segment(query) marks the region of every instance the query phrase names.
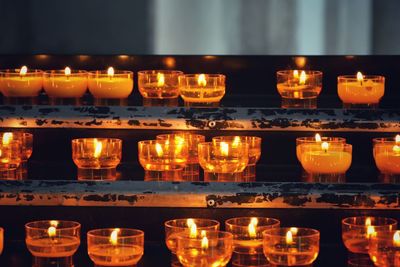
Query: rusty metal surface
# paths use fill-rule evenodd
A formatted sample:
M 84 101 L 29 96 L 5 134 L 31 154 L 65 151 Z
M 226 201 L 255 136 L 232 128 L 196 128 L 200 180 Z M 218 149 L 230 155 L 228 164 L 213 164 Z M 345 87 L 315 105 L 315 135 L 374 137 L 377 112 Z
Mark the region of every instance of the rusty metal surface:
M 389 132 L 400 132 L 400 110 L 357 110 L 329 109 L 307 110 L 295 109 L 291 110 L 274 108 L 196 108 L 174 107 L 121 107 L 117 106 L 105 107 L 84 106 L 80 107 L 66 106 L 0 106 L 0 127 L 17 128 L 73 128 L 106 129 L 148 129 L 181 130 L 240 130 L 245 131 L 249 130 L 256 131 L 311 131 L 315 130 L 336 131 Z
M 322 184 L 316 183 L 312 184 L 302 183 L 232 183 L 148 182 L 127 181 L 107 182 L 53 181 L 0 181 L 0 205 L 49 206 L 109 206 L 132 207 L 192 207 L 225 208 L 283 208 L 364 209 L 400 209 L 400 185 L 386 184 Z

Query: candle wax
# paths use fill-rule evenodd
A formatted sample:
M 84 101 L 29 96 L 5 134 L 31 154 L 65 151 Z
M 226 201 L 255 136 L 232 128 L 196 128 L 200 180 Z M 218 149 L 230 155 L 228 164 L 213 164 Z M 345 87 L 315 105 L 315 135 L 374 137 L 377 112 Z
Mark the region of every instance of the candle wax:
M 37 96 L 42 88 L 42 76 L 16 76 L 18 77 L 12 76 L 14 77 L 4 77 L 0 78 L 1 91 L 5 97 L 33 97 Z
M 78 248 L 80 244 L 80 240 L 76 237 L 60 236 L 52 238 L 48 237 L 44 237 L 28 239 L 26 241 L 27 246 L 29 250 L 34 256 L 39 257 L 55 258 L 70 257 L 75 253 Z
M 158 86 L 157 83 L 151 83 L 141 86 L 139 89 L 144 98 L 175 98 L 179 96 L 179 87 L 177 86 L 169 86 L 168 84 L 164 84 L 164 86 Z
M 373 82 L 372 80 L 366 80 L 362 82 L 357 81 L 351 82 L 342 82 L 338 83 L 338 94 L 340 98 L 344 103 L 359 104 L 364 104 L 379 103 L 379 100 L 383 97 L 384 93 L 384 83 Z
M 348 231 L 350 232 L 343 233 L 342 238 L 346 248 L 353 253 L 360 253 L 364 254 L 368 253 L 369 242 L 369 238 L 368 238 L 366 233 L 362 233 L 355 231 Z
M 50 97 L 69 98 L 79 98 L 83 96 L 86 91 L 87 87 L 87 80 L 86 76 L 69 76 L 71 77 L 63 76 L 58 76 L 54 77 L 45 77 L 43 80 L 43 87 L 46 92 Z
M 340 173 L 345 173 L 349 168 L 351 164 L 352 158 L 351 153 L 340 151 L 305 151 L 301 156 L 301 162 L 304 169 L 309 173 L 329 174 Z
M 388 152 L 377 153 L 375 156 L 375 161 L 378 168 L 382 173 L 393 174 L 400 174 L 400 153 L 396 153 L 392 151 L 389 150 Z
M 243 160 L 239 159 L 217 159 L 213 160 L 209 160 L 202 162 L 203 167 L 206 171 L 216 173 L 232 173 L 240 171 L 238 170 L 242 170 L 247 166 L 247 162 Z
M 262 254 L 263 252 L 263 241 L 260 239 L 253 239 L 249 240 L 234 240 L 233 244 L 234 246 L 234 252 L 242 254 Z
M 97 245 L 89 247 L 88 254 L 95 264 L 103 266 L 133 266 L 139 261 L 142 256 L 144 252 L 142 247 L 133 245 L 119 245 L 106 244 L 104 245 Z
M 193 248 L 188 248 L 178 252 L 178 257 L 181 263 L 185 266 L 208 267 L 212 266 L 221 267 L 225 266 L 230 261 L 231 255 L 231 251 L 228 252 L 224 249 L 218 250 L 216 249 L 208 252 L 200 248 L 199 249 Z
M 88 83 L 89 90 L 95 98 L 112 98 L 116 99 L 123 98 L 127 98 L 131 93 L 133 89 L 133 80 L 129 78 L 117 77 L 102 77 L 98 78 L 89 78 Z
M 303 99 L 310 98 L 314 98 L 318 96 L 321 90 L 321 87 L 319 86 L 310 85 L 306 84 L 302 85 L 296 84 L 282 83 L 278 83 L 277 86 L 278 91 L 283 98 L 298 98 Z
M 312 263 L 316 259 L 318 255 L 318 246 L 313 248 L 309 248 L 309 250 L 303 252 L 295 248 L 291 248 L 287 251 L 283 251 L 279 249 L 275 250 L 275 249 L 270 250 L 266 255 L 268 260 L 272 263 L 287 266 L 299 266 L 308 265 Z
M 183 99 L 185 102 L 198 103 L 207 103 L 218 102 L 221 100 L 225 93 L 225 87 L 223 86 L 217 86 L 211 87 L 205 86 L 207 87 L 181 87 L 180 90 L 180 94 Z

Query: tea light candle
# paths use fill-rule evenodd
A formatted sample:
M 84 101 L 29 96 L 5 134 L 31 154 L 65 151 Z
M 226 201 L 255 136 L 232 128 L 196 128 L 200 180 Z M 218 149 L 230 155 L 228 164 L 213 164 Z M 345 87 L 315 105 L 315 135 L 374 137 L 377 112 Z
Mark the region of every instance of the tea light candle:
M 23 157 L 22 152 L 21 145 L 21 141 L 13 138 L 13 134 L 9 132 L 0 134 L 1 139 L 0 148 L 0 179 L 13 180 L 17 179 L 16 169 L 20 166 Z
M 77 250 L 80 244 L 80 229 L 81 227 L 79 223 L 71 221 L 62 221 L 53 220 L 49 221 L 37 221 L 28 223 L 25 225 L 26 235 L 26 244 L 28 249 L 34 257 L 51 258 L 60 258 L 71 257 Z
M 177 255 L 180 262 L 184 267 L 195 266 L 203 267 L 210 266 L 226 266 L 231 259 L 233 248 L 233 236 L 230 232 L 216 231 L 203 231 L 201 234 L 195 237 L 190 236 L 190 233 L 186 232 L 179 233 L 177 237 Z
M 214 231 L 218 231 L 220 228 L 220 223 L 215 220 L 199 218 L 189 218 L 185 219 L 177 219 L 166 221 L 164 225 L 165 227 L 165 236 L 166 244 L 169 250 L 174 254 L 176 254 L 177 244 L 177 234 L 187 231 L 191 234 L 189 235 L 194 238 L 198 236 L 201 231 L 207 231 L 205 232 Z
M 369 247 L 369 239 L 378 233 L 390 231 L 395 230 L 397 226 L 397 221 L 393 219 L 389 218 L 377 217 L 366 217 L 362 216 L 360 217 L 349 217 L 342 220 L 342 239 L 346 248 L 352 253 L 356 253 L 367 254 Z
M 2 93 L 5 97 L 34 97 L 38 96 L 42 88 L 42 79 L 43 71 L 35 69 L 29 70 L 25 65 L 19 69 L 8 69 L 0 71 L 0 89 Z
M 381 267 L 394 266 L 400 266 L 400 231 L 399 230 L 395 231 L 380 232 L 370 237 L 369 248 L 369 255 L 375 266 Z
M 86 71 L 76 70 L 78 71 L 72 70 L 68 66 L 63 70 L 56 70 L 48 71 L 44 72 L 43 81 L 43 86 L 45 91 L 49 97 L 54 98 L 79 98 L 83 96 L 87 89 L 87 75 L 88 75 Z
M 144 254 L 144 232 L 140 230 L 123 228 L 116 228 L 114 229 L 100 229 L 92 230 L 87 233 L 88 251 L 89 258 L 97 265 L 102 266 L 132 266 L 136 265 Z
M 116 166 L 120 163 L 122 155 L 122 140 L 111 138 L 81 138 L 72 140 L 72 157 L 74 162 L 78 168 L 78 180 L 116 180 Z
M 358 72 L 357 75 L 338 76 L 338 94 L 343 103 L 344 107 L 378 107 L 380 99 L 384 96 L 385 78 L 386 77 L 374 75 L 365 76 L 360 72 Z
M 143 98 L 153 98 L 162 99 L 179 98 L 179 84 L 178 77 L 183 74 L 183 72 L 174 70 L 148 70 L 144 71 L 138 71 L 138 82 L 139 90 Z
M 204 180 L 209 181 L 230 182 L 234 181 L 238 182 L 243 180 L 243 171 L 246 167 L 249 161 L 249 145 L 246 143 L 239 143 L 219 141 L 214 141 L 212 142 L 208 142 L 200 143 L 198 147 L 199 162 L 204 171 Z
M 263 231 L 263 248 L 265 256 L 271 264 L 285 266 L 300 266 L 312 264 L 319 254 L 319 248 L 320 232 L 314 229 L 293 227 L 289 228 L 274 228 Z
M 400 135 L 396 135 L 396 138 L 377 138 L 373 139 L 373 153 L 375 161 L 377 167 L 383 175 L 385 180 L 392 180 L 397 181 L 400 177 Z
M 322 89 L 322 72 L 318 71 L 309 71 L 303 70 L 299 72 L 299 70 L 282 70 L 277 72 L 277 89 L 282 98 L 282 108 L 316 108 L 316 100 Z
M 235 253 L 244 254 L 263 254 L 263 241 L 262 232 L 265 230 L 280 226 L 280 221 L 276 219 L 263 217 L 241 217 L 229 219 L 225 223 L 225 230 L 233 234 L 234 241 L 233 239 L 234 251 Z
M 179 76 L 179 86 L 180 94 L 185 103 L 185 105 L 202 106 L 218 105 L 225 93 L 225 76 L 221 74 L 187 74 Z
M 89 72 L 88 81 L 88 87 L 91 94 L 97 99 L 124 99 L 128 97 L 131 93 L 133 89 L 133 72 L 129 71 L 116 71 L 110 66 L 107 71 L 97 71 Z

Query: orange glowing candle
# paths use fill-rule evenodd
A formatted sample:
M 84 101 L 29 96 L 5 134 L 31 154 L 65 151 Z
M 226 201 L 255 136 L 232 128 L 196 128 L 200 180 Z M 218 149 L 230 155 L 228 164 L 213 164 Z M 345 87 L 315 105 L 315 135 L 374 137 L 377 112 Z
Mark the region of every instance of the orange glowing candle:
M 87 77 L 88 75 L 86 71 L 74 71 L 67 67 L 63 70 L 56 70 L 48 71 L 44 72 L 43 83 L 43 87 L 46 93 L 49 97 L 62 98 L 79 98 L 83 96 L 87 89 Z
M 40 70 L 29 70 L 25 65 L 19 69 L 9 69 L 0 71 L 0 89 L 4 96 L 9 97 L 36 97 L 39 93 L 42 88 L 42 76 L 43 72 Z

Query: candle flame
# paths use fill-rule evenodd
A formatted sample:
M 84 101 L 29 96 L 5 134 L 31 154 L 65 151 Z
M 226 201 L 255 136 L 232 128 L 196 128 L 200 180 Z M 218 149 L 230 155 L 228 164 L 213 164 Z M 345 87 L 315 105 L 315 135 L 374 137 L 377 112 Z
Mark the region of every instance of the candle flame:
M 396 135 L 395 139 L 395 143 L 398 144 L 400 144 L 400 135 L 398 135 L 400 134 Z
M 393 242 L 395 246 L 400 247 L 400 230 L 399 230 L 395 232 L 393 236 Z
M 207 85 L 206 77 L 205 74 L 200 74 L 198 77 L 198 85 L 204 87 Z
M 370 238 L 371 236 L 375 236 L 376 234 L 374 227 L 375 226 L 367 226 L 367 238 Z
M 0 148 L 0 158 L 2 155 L 2 150 Z
M 27 66 L 23 66 L 22 68 L 21 66 L 20 72 L 20 76 L 25 76 L 27 74 L 28 70 Z
M 307 76 L 305 72 L 306 71 L 301 71 L 300 77 L 299 79 L 299 83 L 300 85 L 304 85 L 306 82 Z
M 99 141 L 96 139 L 94 139 L 94 158 L 99 158 L 102 152 L 102 146 L 103 146 L 101 141 Z
M 293 233 L 289 230 L 288 232 L 287 230 L 286 237 L 286 244 L 288 244 L 288 245 L 293 243 Z
M 51 220 L 50 223 L 51 226 L 56 227 L 58 226 L 59 222 L 56 220 Z
M 190 225 L 189 228 L 190 232 L 189 233 L 189 237 L 192 238 L 196 238 L 197 236 L 197 225 L 194 223 Z
M 400 154 L 400 146 L 398 145 L 394 145 L 392 149 L 395 154 Z
M 186 222 L 188 227 L 190 228 L 193 223 L 194 225 L 194 220 L 190 218 L 186 220 L 188 221 Z
M 297 235 L 298 231 L 298 228 L 296 227 L 291 227 L 290 230 L 291 231 L 293 235 Z
M 13 133 L 9 132 L 7 132 L 3 134 L 2 140 L 2 144 L 5 145 L 9 145 L 13 138 Z
M 163 155 L 163 151 L 162 146 L 158 143 L 155 144 L 155 149 L 158 157 L 162 157 Z
M 165 82 L 165 78 L 164 74 L 160 73 L 157 73 L 157 86 L 160 87 L 164 86 Z
M 118 241 L 118 235 L 120 231 L 120 229 L 119 228 L 115 228 L 111 233 L 110 238 L 110 240 L 109 238 L 111 244 L 113 245 L 117 245 Z
M 225 142 L 221 142 L 220 145 L 220 151 L 222 156 L 228 156 L 229 152 L 229 144 Z
M 201 230 L 201 234 L 200 235 L 201 237 L 205 237 L 206 235 L 206 231 L 205 230 Z
M 206 236 L 204 236 L 201 241 L 201 248 L 204 249 L 208 249 L 209 244 L 208 239 Z
M 235 136 L 233 140 L 232 147 L 237 148 L 241 142 L 241 140 L 240 136 Z
M 357 78 L 358 83 L 359 82 L 362 82 L 364 79 L 363 74 L 361 72 L 357 72 L 357 76 L 356 74 Z
M 110 78 L 113 77 L 115 72 L 114 73 L 114 68 L 113 67 L 109 67 L 107 71 L 107 74 Z
M 321 142 L 322 141 L 321 136 L 318 132 L 315 136 L 315 141 L 317 142 Z
M 256 228 L 258 223 L 258 219 L 253 217 L 250 222 L 248 226 L 248 231 L 250 239 L 251 238 L 255 238 L 257 235 Z
M 370 217 L 369 217 L 367 217 L 365 223 L 366 226 L 371 226 L 371 222 L 372 224 L 371 219 Z
M 298 80 L 299 76 L 298 70 L 294 70 L 293 72 L 293 76 L 296 80 L 297 78 Z
M 71 75 L 71 69 L 68 67 L 66 67 L 64 71 L 66 76 L 67 76 Z
M 323 142 L 321 145 L 322 150 L 325 152 L 327 152 L 329 148 L 329 143 L 327 142 Z
M 47 232 L 49 236 L 50 237 L 54 237 L 56 234 L 56 227 L 52 226 L 50 226 L 47 231 Z

